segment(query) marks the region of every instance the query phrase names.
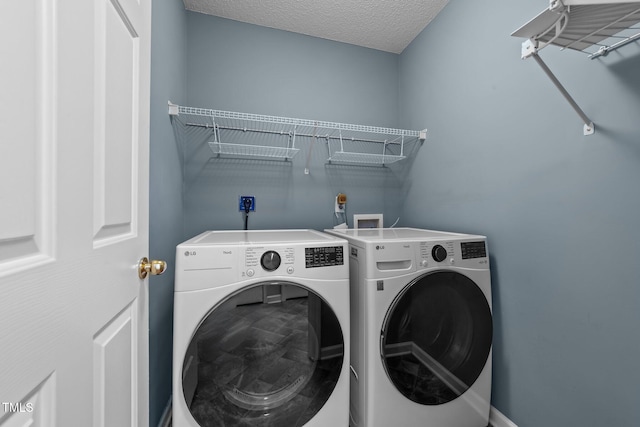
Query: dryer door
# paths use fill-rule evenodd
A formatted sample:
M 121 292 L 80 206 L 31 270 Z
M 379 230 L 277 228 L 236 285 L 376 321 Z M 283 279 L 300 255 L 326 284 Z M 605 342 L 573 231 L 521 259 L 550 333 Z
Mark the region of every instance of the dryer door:
M 184 398 L 194 419 L 202 426 L 241 426 L 290 427 L 303 426 L 321 409 L 331 395 L 338 381 L 343 363 L 344 344 L 342 331 L 337 316 L 325 301 L 310 289 L 291 282 L 264 282 L 241 289 L 214 307 L 203 319 L 193 336 L 183 363 L 183 386 Z
M 452 271 L 438 271 L 419 277 L 404 288 L 392 304 L 386 316 L 381 336 L 381 349 L 383 364 L 390 380 L 405 397 L 420 404 L 429 405 L 439 405 L 455 399 L 471 387 L 482 371 L 488 359 L 492 341 L 492 317 L 489 305 L 481 289 L 465 275 Z

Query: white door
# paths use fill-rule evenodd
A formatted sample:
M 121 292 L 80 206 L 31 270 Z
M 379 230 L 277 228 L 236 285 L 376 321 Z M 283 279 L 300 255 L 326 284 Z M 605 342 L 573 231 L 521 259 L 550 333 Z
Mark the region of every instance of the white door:
M 109 426 L 148 426 L 148 400 L 147 281 L 137 278 L 136 262 L 148 252 L 149 68 L 151 0 L 22 0 L 0 2 L 0 426 L 53 426 L 64 427 Z

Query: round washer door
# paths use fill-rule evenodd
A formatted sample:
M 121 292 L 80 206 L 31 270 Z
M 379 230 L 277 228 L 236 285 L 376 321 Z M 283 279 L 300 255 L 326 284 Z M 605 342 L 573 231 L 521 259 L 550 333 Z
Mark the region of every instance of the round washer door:
M 304 425 L 321 409 L 331 395 L 338 381 L 344 361 L 344 345 L 343 334 L 337 317 L 326 301 L 310 289 L 291 282 L 263 282 L 237 291 L 211 309 L 203 319 L 194 334 L 185 355 L 183 365 L 183 394 L 191 414 L 200 426 L 234 426 L 295 427 Z
M 420 277 L 408 284 L 392 303 L 385 319 L 381 336 L 381 352 L 383 365 L 389 378 L 395 386 L 406 398 L 423 405 L 439 405 L 455 399 L 471 387 L 482 371 L 487 361 L 492 343 L 492 317 L 489 305 L 481 289 L 465 275 L 452 271 L 437 271 Z

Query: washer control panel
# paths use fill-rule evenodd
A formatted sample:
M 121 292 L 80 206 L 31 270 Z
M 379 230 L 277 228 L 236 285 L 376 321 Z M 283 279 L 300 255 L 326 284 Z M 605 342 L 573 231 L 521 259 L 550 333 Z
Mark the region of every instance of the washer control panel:
M 242 277 L 256 278 L 261 277 L 270 277 L 274 275 L 302 275 L 312 277 L 323 274 L 323 269 L 317 267 L 346 267 L 344 257 L 344 246 L 332 246 L 323 246 L 251 246 L 244 249 L 244 261 L 241 266 Z
M 349 270 L 349 259 L 344 256 L 347 252 L 348 241 L 312 230 L 269 230 L 241 231 L 208 231 L 176 246 L 176 281 L 175 292 L 209 289 L 250 280 L 256 283 L 263 280 L 322 280 L 340 280 L 348 286 Z
M 305 267 L 310 268 L 343 265 L 344 263 L 344 259 L 343 246 L 330 246 L 328 247 L 319 247 L 305 248 Z

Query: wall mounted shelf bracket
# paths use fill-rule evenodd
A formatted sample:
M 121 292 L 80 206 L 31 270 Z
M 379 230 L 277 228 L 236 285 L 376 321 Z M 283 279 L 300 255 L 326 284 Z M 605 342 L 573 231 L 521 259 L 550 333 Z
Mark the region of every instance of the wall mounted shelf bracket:
M 595 130 L 595 125 L 584 112 L 556 77 L 536 52 L 535 54 L 531 55 L 561 93 L 580 117 L 584 123 L 583 132 L 584 136 L 593 134 Z

